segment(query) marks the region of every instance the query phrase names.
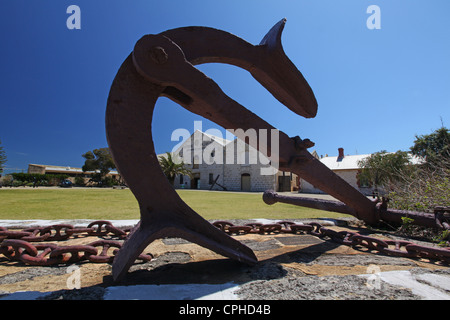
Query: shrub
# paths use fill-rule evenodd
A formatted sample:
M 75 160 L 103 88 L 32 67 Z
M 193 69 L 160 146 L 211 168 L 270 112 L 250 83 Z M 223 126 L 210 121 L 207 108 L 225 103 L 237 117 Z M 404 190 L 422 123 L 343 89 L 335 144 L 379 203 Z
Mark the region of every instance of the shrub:
M 14 180 L 12 183 L 13 188 L 14 187 L 18 187 L 23 185 L 25 183 L 21 181 Z
M 404 210 L 408 210 L 429 212 L 433 212 L 436 206 L 450 207 L 450 159 L 443 159 L 433 164 L 428 163 L 424 165 L 417 166 L 408 174 L 403 175 L 398 181 L 391 186 L 393 191 L 389 195 L 390 203 L 390 207 Z
M 85 180 L 84 178 L 80 176 L 76 176 L 75 179 L 75 184 L 79 186 L 85 186 Z
M 23 185 L 30 183 L 34 183 L 36 180 L 37 185 L 57 185 L 63 180 L 70 176 L 66 174 L 48 174 L 26 173 L 12 173 L 11 175 L 14 180 L 13 186 Z M 17 185 L 16 182 L 20 183 Z
M 115 185 L 119 185 L 119 182 L 112 177 L 108 176 L 106 177 L 102 180 L 102 186 L 107 187 L 111 187 Z

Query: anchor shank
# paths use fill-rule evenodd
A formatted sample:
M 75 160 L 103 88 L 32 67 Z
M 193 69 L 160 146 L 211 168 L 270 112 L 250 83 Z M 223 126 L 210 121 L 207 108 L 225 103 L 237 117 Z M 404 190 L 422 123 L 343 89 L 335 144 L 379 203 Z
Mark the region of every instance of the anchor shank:
M 112 84 L 106 112 L 106 131 L 111 153 L 118 169 L 138 201 L 140 209 L 141 217 L 139 224 L 130 235 L 115 258 L 113 266 L 113 278 L 120 281 L 136 258 L 149 243 L 158 238 L 169 237 L 180 237 L 203 246 L 225 256 L 250 264 L 256 263 L 257 259 L 252 250 L 243 244 L 222 232 L 200 216 L 182 200 L 162 172 L 154 148 L 151 129 L 152 116 L 156 100 L 165 87 L 150 83 L 137 73 L 130 56 L 123 63 Z

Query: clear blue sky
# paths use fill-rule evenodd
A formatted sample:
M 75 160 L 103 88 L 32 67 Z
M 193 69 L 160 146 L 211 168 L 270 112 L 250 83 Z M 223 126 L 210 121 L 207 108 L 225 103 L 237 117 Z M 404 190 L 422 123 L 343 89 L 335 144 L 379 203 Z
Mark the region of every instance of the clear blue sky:
M 196 25 L 213 27 L 231 32 L 257 45 L 267 31 L 282 18 L 288 19 L 281 41 L 286 53 L 303 74 L 313 89 L 319 105 L 317 116 L 310 120 L 296 115 L 277 101 L 245 71 L 229 65 L 210 64 L 197 67 L 217 82 L 228 95 L 289 135 L 309 138 L 316 143 L 315 150 L 321 155 L 336 155 L 338 147 L 343 147 L 346 154 L 362 154 L 385 150 L 392 151 L 407 150 L 412 146 L 415 134 L 428 134 L 441 126 L 441 118 L 445 126 L 450 127 L 450 0 L 333 0 L 227 1 L 79 0 L 27 1 L 15 0 L 0 2 L 0 31 L 2 44 L 0 54 L 1 83 L 0 118 L 0 139 L 7 155 L 6 172 L 26 170 L 29 163 L 80 166 L 85 162 L 80 154 L 93 149 L 107 146 L 104 122 L 106 102 L 111 83 L 119 67 L 140 37 L 178 27 Z M 167 99 L 158 100 L 153 126 L 156 153 L 169 152 L 176 143 L 170 139 L 173 129 L 184 128 L 192 132 L 195 120 L 203 120 Z M 68 30 L 66 8 L 73 3 L 81 8 L 81 30 Z M 381 30 L 369 30 L 366 25 L 368 5 L 378 5 L 381 10 Z M 203 121 L 203 129 L 218 128 L 212 122 Z

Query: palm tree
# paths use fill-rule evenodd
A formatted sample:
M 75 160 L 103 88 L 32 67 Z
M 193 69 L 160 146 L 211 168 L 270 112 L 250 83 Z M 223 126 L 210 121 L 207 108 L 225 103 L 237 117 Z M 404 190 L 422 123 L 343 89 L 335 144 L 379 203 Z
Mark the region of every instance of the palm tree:
M 163 171 L 163 172 L 173 187 L 176 176 L 182 174 L 191 176 L 192 174 L 190 170 L 184 167 L 184 163 L 182 161 L 179 163 L 174 161 L 170 152 L 166 152 L 166 156 L 160 156 L 159 159 L 159 163 Z

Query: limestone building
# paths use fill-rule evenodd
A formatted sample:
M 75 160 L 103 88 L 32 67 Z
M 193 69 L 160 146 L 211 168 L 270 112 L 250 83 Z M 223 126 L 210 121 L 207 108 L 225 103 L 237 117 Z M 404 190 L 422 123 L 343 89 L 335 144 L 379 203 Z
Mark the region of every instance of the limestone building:
M 269 160 L 254 148 L 237 139 L 228 140 L 197 130 L 172 153 L 172 157 L 177 161 L 184 161 L 186 168 L 191 170 L 193 176 L 179 175 L 175 180 L 175 188 L 214 190 L 241 191 L 262 192 L 269 189 L 280 191 L 294 191 L 298 190 L 299 179 L 296 175 L 282 171 L 278 171 L 270 167 Z M 271 168 L 272 174 L 267 174 L 267 170 Z M 157 156 L 165 156 L 163 153 Z
M 176 177 L 175 182 L 175 188 L 214 190 L 243 191 L 262 192 L 270 189 L 278 192 L 295 191 L 303 193 L 323 193 L 322 191 L 295 174 L 276 170 L 271 175 L 261 174 L 261 169 L 269 167 L 269 161 L 259 152 L 248 144 L 244 144 L 244 148 L 239 149 L 239 144 L 243 142 L 237 139 L 227 140 L 198 130 L 173 152 L 173 157 L 185 163 L 186 167 L 192 171 L 192 178 L 186 175 Z M 344 149 L 339 147 L 337 156 L 331 156 L 319 157 L 315 151 L 311 154 L 344 180 L 365 195 L 373 194 L 373 188 L 365 181 L 360 178 L 360 169 L 357 163 L 371 154 L 355 155 L 344 155 Z M 226 159 L 232 149 L 232 162 Z

